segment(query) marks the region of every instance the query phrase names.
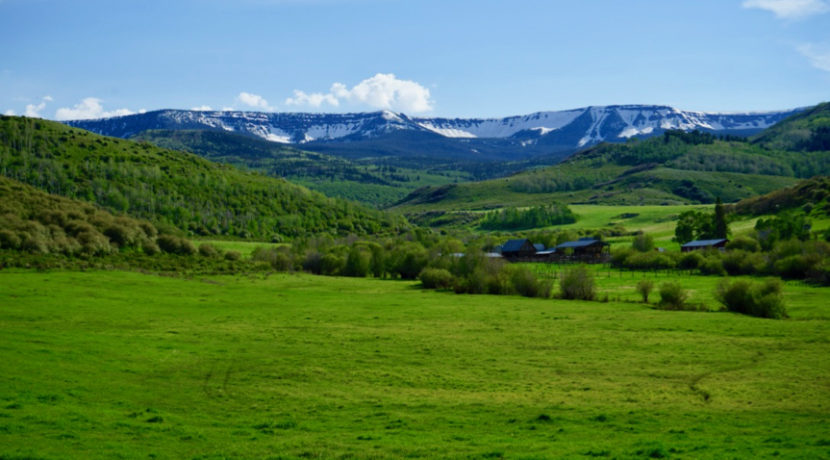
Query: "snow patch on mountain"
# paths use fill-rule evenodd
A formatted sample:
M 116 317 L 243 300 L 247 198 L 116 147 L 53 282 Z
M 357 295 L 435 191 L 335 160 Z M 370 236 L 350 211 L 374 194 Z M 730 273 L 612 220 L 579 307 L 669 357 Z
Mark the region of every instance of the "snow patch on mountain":
M 473 138 L 506 138 L 512 136 L 521 131 L 538 130 L 543 135 L 567 125 L 584 112 L 584 108 L 559 112 L 540 112 L 523 116 L 516 116 L 498 119 L 457 119 L 435 118 L 414 118 L 413 120 L 421 126 L 429 130 L 448 137 Z
M 725 114 L 685 111 L 668 106 L 649 105 L 618 105 L 614 106 L 595 106 L 570 110 L 539 112 L 527 115 L 502 118 L 415 118 L 388 110 L 370 113 L 344 113 L 340 114 L 165 110 L 97 120 L 68 121 L 67 124 L 105 135 L 128 137 L 149 129 L 212 129 L 249 135 L 284 144 L 315 144 L 329 142 L 367 141 L 399 131 L 431 133 L 446 138 L 445 145 L 431 143 L 430 154 L 441 155 L 445 146 L 447 154 L 457 151 L 459 142 L 477 142 L 488 145 L 485 153 L 492 156 L 533 155 L 581 148 L 603 142 L 658 134 L 664 130 L 677 129 L 688 131 L 698 129 L 723 133 L 735 132 L 741 134 L 757 132 L 800 110 L 760 113 L 737 113 Z M 424 150 L 414 136 L 408 140 L 399 140 L 418 155 Z

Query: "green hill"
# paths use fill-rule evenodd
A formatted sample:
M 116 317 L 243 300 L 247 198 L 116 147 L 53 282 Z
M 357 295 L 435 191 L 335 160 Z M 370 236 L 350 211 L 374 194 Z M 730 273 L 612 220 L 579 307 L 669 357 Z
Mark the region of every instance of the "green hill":
M 830 102 L 821 104 L 791 117 L 755 136 L 752 140 L 753 144 L 759 145 L 768 149 L 799 151 L 830 151 Z
M 571 204 L 634 205 L 666 205 L 712 203 L 718 197 L 727 202 L 733 202 L 792 185 L 799 179 L 830 172 L 830 151 L 795 151 L 775 150 L 737 138 L 719 139 L 708 133 L 669 131 L 662 136 L 644 140 L 633 140 L 625 144 L 603 144 L 578 153 L 558 165 L 524 172 L 509 177 L 474 183 L 425 188 L 415 191 L 393 208 L 417 221 L 428 223 L 432 220 L 453 221 L 438 214 L 478 211 L 505 207 L 540 205 L 556 201 Z
M 441 185 L 470 178 L 470 174 L 451 168 L 436 170 L 425 164 L 423 168 L 402 166 L 397 162 L 384 158 L 347 159 L 336 156 L 302 150 L 289 146 L 237 134 L 214 131 L 192 130 L 147 130 L 130 139 L 138 141 L 147 141 L 160 147 L 191 152 L 213 161 L 230 164 L 271 176 L 284 178 L 330 196 L 344 198 L 381 208 L 392 204 L 418 188 L 429 185 Z
M 34 253 L 50 253 L 98 255 L 107 254 L 117 250 L 131 248 L 140 249 L 147 253 L 155 253 L 159 251 L 156 241 L 158 230 L 149 222 L 121 216 L 117 217 L 108 212 L 87 203 L 49 194 L 14 180 L 0 176 L 0 249 L 24 251 Z
M 214 163 L 192 154 L 160 148 L 150 144 L 100 136 L 55 122 L 4 116 L 0 118 L 0 174 L 34 186 L 50 193 L 95 203 L 115 213 L 146 219 L 162 226 L 173 226 L 197 235 L 223 235 L 264 239 L 276 239 L 312 233 L 361 234 L 395 231 L 406 224 L 404 220 L 342 200 L 329 198 L 283 180 L 239 170 L 231 166 Z
M 729 206 L 730 212 L 746 215 L 764 215 L 797 208 L 801 208 L 808 213 L 830 215 L 830 177 L 824 176 L 820 176 L 801 181 L 791 187 L 781 189 L 759 196 L 748 198 Z

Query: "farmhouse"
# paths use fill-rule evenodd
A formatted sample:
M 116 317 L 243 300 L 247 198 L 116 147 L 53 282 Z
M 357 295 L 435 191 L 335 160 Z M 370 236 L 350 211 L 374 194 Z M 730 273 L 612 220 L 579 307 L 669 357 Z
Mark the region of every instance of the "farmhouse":
M 536 249 L 531 241 L 527 239 L 516 239 L 508 241 L 501 246 L 501 253 L 503 257 L 510 258 L 531 257 L 536 254 Z
M 585 237 L 578 240 L 562 243 L 556 246 L 557 253 L 566 254 L 570 253 L 577 258 L 602 258 L 610 254 L 610 245 L 603 241 L 589 237 Z
M 716 248 L 722 251 L 725 251 L 725 246 L 728 241 L 727 239 L 711 239 L 707 240 L 697 240 L 686 243 L 681 246 L 681 252 L 689 252 L 695 250 L 699 250 L 712 249 Z

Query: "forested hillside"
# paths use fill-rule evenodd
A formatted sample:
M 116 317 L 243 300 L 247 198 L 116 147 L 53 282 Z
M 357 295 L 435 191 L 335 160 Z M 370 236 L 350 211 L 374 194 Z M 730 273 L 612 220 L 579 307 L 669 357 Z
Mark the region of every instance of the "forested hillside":
M 773 126 L 754 137 L 751 142 L 767 149 L 775 149 L 808 152 L 823 151 L 830 151 L 830 103 L 823 103 L 789 118 L 784 122 Z
M 759 196 L 744 199 L 728 207 L 731 212 L 747 215 L 760 215 L 778 213 L 784 211 L 800 208 L 808 214 L 813 213 L 830 214 L 830 177 L 820 176 L 798 182 L 794 186 L 778 190 Z
M 194 153 L 212 161 L 230 164 L 271 176 L 284 178 L 330 196 L 344 198 L 381 208 L 392 204 L 419 187 L 430 185 L 440 185 L 470 178 L 470 174 L 450 168 L 436 169 L 427 165 L 417 169 L 401 166 L 399 162 L 381 158 L 356 160 L 302 150 L 291 146 L 239 134 L 218 131 L 196 130 L 147 130 L 130 138 L 136 141 L 147 141 L 160 147 Z
M 720 137 L 700 132 L 667 131 L 662 136 L 644 140 L 633 140 L 625 144 L 602 144 L 576 154 L 558 165 L 524 172 L 509 177 L 476 183 L 454 185 L 417 190 L 396 206 L 398 210 L 416 219 L 422 214 L 449 211 L 483 210 L 503 207 L 536 205 L 556 201 L 565 203 L 625 205 L 711 203 L 719 197 L 725 202 L 733 202 L 792 185 L 799 179 L 830 173 L 830 151 L 822 150 L 793 151 L 772 149 L 737 137 Z
M 0 176 L 0 249 L 9 249 L 35 253 L 49 253 L 103 255 L 119 249 L 134 248 L 152 254 L 160 251 L 156 239 L 159 233 L 152 223 L 121 216 L 117 217 L 92 205 L 75 200 L 48 194 L 20 182 Z
M 0 174 L 34 186 L 47 192 L 95 203 L 115 213 L 147 219 L 160 226 L 173 226 L 199 235 L 223 235 L 264 239 L 279 239 L 312 233 L 355 234 L 393 232 L 406 225 L 405 221 L 343 200 L 329 198 L 283 180 L 241 171 L 231 166 L 216 164 L 192 154 L 159 148 L 148 143 L 105 137 L 50 121 L 4 116 L 0 118 Z

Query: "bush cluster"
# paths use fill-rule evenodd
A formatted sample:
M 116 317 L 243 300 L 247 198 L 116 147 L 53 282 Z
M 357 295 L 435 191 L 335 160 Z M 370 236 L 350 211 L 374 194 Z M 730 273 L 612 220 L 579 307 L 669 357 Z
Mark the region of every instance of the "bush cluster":
M 820 240 L 810 239 L 806 240 L 792 239 L 775 242 L 768 251 L 762 251 L 762 247 L 756 239 L 746 236 L 737 238 L 729 243 L 725 252 L 714 250 L 682 253 L 672 252 L 642 252 L 632 248 L 622 248 L 612 252 L 611 263 L 613 267 L 637 270 L 655 270 L 676 269 L 694 271 L 702 274 L 719 276 L 732 275 L 774 276 L 786 279 L 800 279 L 827 285 L 830 284 L 830 243 Z
M 744 280 L 737 280 L 733 282 L 725 278 L 719 284 L 716 291 L 716 298 L 729 311 L 765 318 L 779 319 L 788 317 L 784 306 L 780 281 L 776 279 L 768 279 L 760 283 L 754 283 Z
M 560 279 L 560 297 L 564 299 L 581 300 L 593 300 L 596 296 L 596 292 L 593 275 L 584 265 L 580 265 L 565 271 Z
M 659 289 L 660 299 L 658 306 L 663 309 L 676 310 L 682 310 L 685 308 L 688 294 L 680 284 L 676 282 L 669 281 L 661 284 Z

